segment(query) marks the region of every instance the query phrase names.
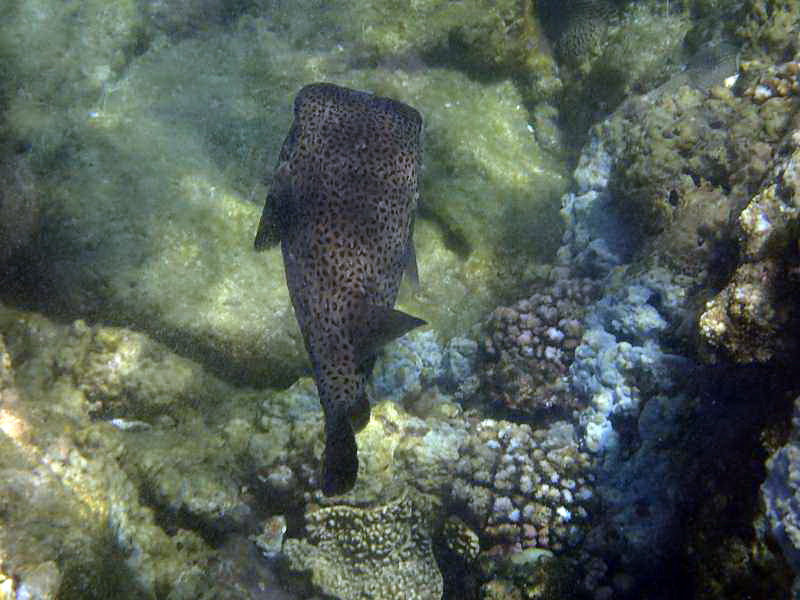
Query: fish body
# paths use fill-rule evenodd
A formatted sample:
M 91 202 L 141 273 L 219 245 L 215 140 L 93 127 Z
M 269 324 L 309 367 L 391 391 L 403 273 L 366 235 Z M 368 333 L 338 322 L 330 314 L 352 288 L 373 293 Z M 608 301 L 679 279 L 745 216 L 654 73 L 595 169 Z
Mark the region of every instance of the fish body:
M 375 351 L 384 343 L 425 322 L 393 308 L 404 271 L 416 280 L 417 269 L 412 237 L 418 194 L 418 177 L 421 161 L 420 141 L 422 118 L 416 110 L 398 101 L 326 83 L 306 85 L 294 100 L 294 121 L 282 147 L 255 241 L 256 250 L 280 241 L 288 289 L 309 356 L 325 419 L 326 441 L 322 472 L 322 491 L 326 496 L 347 493 L 355 483 L 358 466 L 355 432 L 368 423 L 370 407 L 365 386 L 373 368 Z

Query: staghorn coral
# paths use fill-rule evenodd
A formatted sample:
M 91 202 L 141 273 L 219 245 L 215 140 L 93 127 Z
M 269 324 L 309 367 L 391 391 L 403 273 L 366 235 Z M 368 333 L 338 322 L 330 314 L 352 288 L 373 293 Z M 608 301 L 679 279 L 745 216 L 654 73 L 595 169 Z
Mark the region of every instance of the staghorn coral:
M 432 497 L 405 495 L 384 505 L 369 509 L 340 505 L 306 512 L 307 539 L 288 539 L 282 548 L 293 570 L 311 570 L 314 585 L 327 594 L 346 599 L 392 600 L 402 597 L 411 600 L 428 600 L 441 598 L 443 591 L 443 581 L 432 552 Z
M 498 307 L 490 316 L 485 326 L 483 378 L 490 396 L 496 403 L 509 409 L 530 412 L 545 410 L 563 410 L 577 407 L 575 396 L 571 394 L 566 376 L 583 332 L 581 317 L 585 306 L 591 302 L 598 293 L 597 284 L 591 280 L 569 278 L 566 272 L 556 269 L 553 283 L 541 286 L 532 296 L 509 307 Z

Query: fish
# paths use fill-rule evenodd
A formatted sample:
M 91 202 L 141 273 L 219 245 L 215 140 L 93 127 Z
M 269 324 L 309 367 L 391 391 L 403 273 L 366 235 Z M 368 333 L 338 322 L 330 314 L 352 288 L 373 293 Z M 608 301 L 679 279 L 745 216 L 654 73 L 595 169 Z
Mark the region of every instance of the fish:
M 414 107 L 392 99 L 328 83 L 314 83 L 301 88 L 294 100 L 292 123 L 279 155 L 254 242 L 257 251 L 280 243 L 288 291 L 309 358 L 324 415 L 325 444 L 321 476 L 321 490 L 326 497 L 348 493 L 356 483 L 358 468 L 356 434 L 369 423 L 370 409 L 367 385 L 380 346 L 427 322 L 393 308 L 404 272 L 415 286 L 419 283 L 413 232 L 419 196 L 419 176 L 422 162 L 421 149 L 422 117 Z

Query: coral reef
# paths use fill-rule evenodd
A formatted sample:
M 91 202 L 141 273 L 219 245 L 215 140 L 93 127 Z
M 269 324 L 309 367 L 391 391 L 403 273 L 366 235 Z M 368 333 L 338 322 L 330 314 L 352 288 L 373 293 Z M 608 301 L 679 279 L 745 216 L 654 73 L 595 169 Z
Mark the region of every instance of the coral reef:
M 758 63 L 748 63 L 741 66 L 744 74 L 753 69 L 758 75 L 758 80 L 754 82 L 741 93 L 745 97 L 750 97 L 758 103 L 763 103 L 774 97 L 800 96 L 800 83 L 797 76 L 800 71 L 800 63 L 796 61 L 791 61 L 781 64 L 768 66 L 766 70 L 758 69 Z
M 673 236 L 678 228 L 669 229 L 671 222 L 680 221 L 681 212 L 698 212 L 693 205 L 715 199 L 705 192 L 708 185 L 725 190 L 708 209 L 709 216 L 695 225 L 695 235 L 701 235 L 704 229 L 714 231 L 722 213 L 731 211 L 741 204 L 763 175 L 770 144 L 777 141 L 786 125 L 791 109 L 790 104 L 776 103 L 763 112 L 748 102 L 724 92 L 708 97 L 707 92 L 682 86 L 675 95 L 660 96 L 654 93 L 654 107 L 632 100 L 607 126 L 615 130 L 603 132 L 604 138 L 616 140 L 617 167 L 611 180 L 611 188 L 622 216 L 635 240 L 665 232 L 665 238 Z M 675 264 L 690 265 L 694 262 L 682 255 L 672 257 Z M 695 240 L 695 246 L 705 246 Z
M 31 0 L 0 5 L 0 149 L 0 292 L 3 299 L 59 318 L 0 307 L 0 596 L 23 598 L 274 598 L 334 596 L 485 598 L 658 597 L 674 583 L 681 596 L 715 600 L 736 595 L 786 595 L 800 568 L 796 489 L 797 431 L 790 433 L 787 405 L 800 388 L 790 366 L 798 350 L 799 23 L 798 3 L 779 0 L 460 2 L 316 2 L 62 2 Z M 297 88 L 323 79 L 397 98 L 420 109 L 426 119 L 426 166 L 416 238 L 422 287 L 404 290 L 400 306 L 432 324 L 380 352 L 371 384 L 373 418 L 359 435 L 360 481 L 349 495 L 326 500 L 318 491 L 322 415 L 291 314 L 277 251 L 258 256 L 251 249 L 267 165 L 274 164 Z M 563 231 L 556 202 L 571 183 L 560 160 L 564 143 L 583 148 L 562 211 L 566 226 L 556 268 L 540 265 L 554 255 Z M 279 583 L 272 568 L 286 560 L 296 569 Z M 480 334 L 477 322 L 499 304 Z
M 387 504 L 367 509 L 342 505 L 319 509 L 306 514 L 306 539 L 288 539 L 284 545 L 284 553 L 290 561 L 291 568 L 298 570 L 311 570 L 313 584 L 324 593 L 341 598 L 373 598 L 377 600 L 391 600 L 401 597 L 419 600 L 442 598 L 443 582 L 432 551 L 433 504 L 430 498 L 405 495 Z
M 576 175 L 578 190 L 565 198 L 563 211 L 569 224 L 560 257 L 563 264 L 574 264 L 578 272 L 603 273 L 624 262 L 648 256 L 650 264 L 659 264 L 695 280 L 697 284 L 721 288 L 735 265 L 738 239 L 731 225 L 753 196 L 770 167 L 776 144 L 785 136 L 794 109 L 792 98 L 778 96 L 760 104 L 721 85 L 702 90 L 690 85 L 685 73 L 643 97 L 630 99 L 594 130 L 594 141 L 585 148 Z M 762 85 L 757 78 L 750 90 Z M 787 66 L 777 72 L 792 71 Z
M 171 589 L 190 597 L 211 584 L 198 565 L 207 564 L 209 550 L 196 533 L 179 529 L 171 537 L 156 524 L 152 511 L 140 502 L 137 487 L 117 465 L 125 450 L 110 426 L 91 424 L 88 419 L 88 403 L 65 381 L 57 382 L 49 391 L 49 402 L 31 401 L 24 371 L 16 383 L 13 378 L 14 333 L 9 336 L 11 351 L 1 351 L 5 383 L 0 391 L 0 443 L 3 447 L 3 484 L 0 493 L 5 508 L 0 529 L 4 551 L 3 572 L 13 578 L 18 598 L 36 592 L 43 598 L 101 598 L 107 593 L 123 598 L 154 598 L 157 589 Z
M 370 385 L 371 396 L 375 402 L 390 399 L 418 416 L 425 416 L 436 412 L 437 407 L 443 403 L 464 400 L 472 396 L 479 386 L 479 377 L 476 371 L 479 351 L 477 342 L 466 337 L 453 337 L 444 347 L 438 342 L 436 332 L 429 330 L 411 332 L 383 348 L 377 359 Z
M 497 307 L 489 317 L 485 325 L 486 335 L 483 345 L 485 356 L 482 366 L 484 379 L 490 396 L 499 405 L 512 410 L 534 413 L 544 410 L 568 413 L 579 405 L 569 386 L 567 375 L 583 333 L 582 313 L 598 293 L 596 282 L 588 279 L 573 279 L 563 270 L 555 269 L 551 276 L 552 283 L 540 286 L 533 295 L 508 307 Z
M 603 506 L 603 525 L 591 531 L 584 549 L 600 549 L 584 587 L 611 593 L 612 582 L 621 574 L 641 584 L 638 574 L 666 564 L 671 553 L 682 553 L 694 578 L 687 589 L 702 590 L 707 598 L 722 598 L 745 586 L 755 597 L 774 587 L 786 588 L 779 560 L 752 539 L 752 520 L 756 518 L 752 493 L 759 480 L 758 460 L 767 428 L 780 426 L 782 397 L 797 383 L 779 366 L 794 353 L 796 291 L 792 271 L 796 254 L 794 182 L 796 102 L 792 89 L 794 61 L 769 68 L 755 61 L 742 63 L 737 84 L 720 85 L 723 73 L 731 68 L 730 51 L 723 46 L 706 67 L 702 55 L 685 72 L 640 98 L 631 98 L 595 128 L 575 171 L 576 191 L 563 199 L 567 229 L 558 259 L 579 273 L 603 277 L 604 296 L 587 309 L 582 343 L 576 350 L 569 376 L 574 391 L 588 404 L 578 415 L 581 446 L 598 457 L 593 490 Z M 765 370 L 737 371 L 728 360 L 765 360 L 776 357 L 781 359 Z M 714 370 L 674 353 L 696 349 L 698 328 L 701 356 L 719 363 Z M 718 466 L 705 449 L 713 438 L 714 455 L 737 465 Z M 692 541 L 683 549 L 675 539 L 686 531 Z M 720 71 L 700 78 L 692 69 Z M 751 410 L 756 397 L 760 410 Z
M 0 307 L 0 329 L 4 343 L 0 360 L 0 443 L 3 447 L 3 485 L 0 491 L 6 511 L 0 521 L 4 553 L 3 571 L 18 594 L 39 585 L 46 598 L 92 598 L 221 597 L 245 600 L 263 596 L 264 590 L 277 585 L 256 554 L 247 554 L 235 541 L 249 526 L 254 501 L 245 483 L 253 476 L 247 450 L 257 434 L 256 409 L 265 396 L 232 388 L 142 334 L 114 328 L 90 327 L 80 321 L 68 326 L 54 324 L 41 317 Z M 291 437 L 287 419 L 274 429 L 277 444 Z M 311 449 L 296 447 L 298 456 Z M 274 598 L 289 598 L 275 591 Z
M 573 426 L 565 422 L 554 423 L 549 429 L 532 430 L 529 426 L 488 419 L 472 425 L 469 435 L 460 450 L 453 484 L 452 501 L 462 512 L 464 518 L 480 535 L 484 545 L 491 548 L 490 553 L 511 554 L 533 547 L 562 551 L 577 544 L 586 532 L 594 496 L 589 456 L 580 450 Z
M 800 39 L 798 29 L 800 22 L 800 9 L 795 2 L 783 0 L 751 0 L 744 3 L 744 10 L 736 21 L 739 25 L 736 34 L 747 42 L 749 47 L 761 58 L 767 57 L 770 62 L 796 53 L 800 48 Z

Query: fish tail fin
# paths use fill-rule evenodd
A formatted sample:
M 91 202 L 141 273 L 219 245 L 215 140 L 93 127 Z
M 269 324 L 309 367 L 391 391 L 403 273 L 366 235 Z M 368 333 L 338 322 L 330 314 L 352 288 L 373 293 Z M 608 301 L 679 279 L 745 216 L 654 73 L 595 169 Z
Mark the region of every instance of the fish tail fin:
M 357 448 L 354 431 L 351 425 L 349 416 L 343 412 L 336 411 L 336 413 L 327 414 L 325 428 L 326 438 L 322 472 L 322 491 L 325 496 L 332 496 L 344 494 L 351 490 L 355 484 L 358 468 Z

